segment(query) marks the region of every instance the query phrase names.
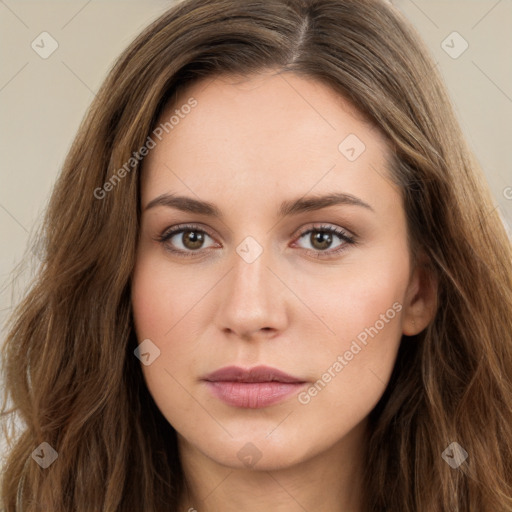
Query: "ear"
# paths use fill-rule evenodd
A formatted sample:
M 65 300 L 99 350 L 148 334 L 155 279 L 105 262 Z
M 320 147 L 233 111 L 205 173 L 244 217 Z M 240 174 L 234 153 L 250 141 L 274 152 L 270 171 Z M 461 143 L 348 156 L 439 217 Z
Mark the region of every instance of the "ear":
M 405 297 L 402 319 L 402 333 L 409 336 L 415 335 L 424 330 L 433 319 L 437 309 L 437 301 L 438 281 L 437 277 L 427 256 L 423 252 L 418 258 L 415 266 L 412 271 Z

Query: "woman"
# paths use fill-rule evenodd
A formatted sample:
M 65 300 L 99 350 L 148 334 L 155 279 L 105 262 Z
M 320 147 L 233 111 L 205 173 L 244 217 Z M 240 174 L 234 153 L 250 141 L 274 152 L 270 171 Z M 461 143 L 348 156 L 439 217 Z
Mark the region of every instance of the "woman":
M 482 173 L 464 141 L 439 75 L 414 31 L 393 7 L 381 0 L 187 0 L 168 10 L 131 44 L 112 69 L 85 118 L 56 185 L 46 219 L 44 261 L 36 283 L 14 315 L 4 352 L 7 397 L 26 426 L 9 453 L 1 485 L 5 511 L 172 511 L 262 510 L 511 512 L 512 506 L 512 249 Z

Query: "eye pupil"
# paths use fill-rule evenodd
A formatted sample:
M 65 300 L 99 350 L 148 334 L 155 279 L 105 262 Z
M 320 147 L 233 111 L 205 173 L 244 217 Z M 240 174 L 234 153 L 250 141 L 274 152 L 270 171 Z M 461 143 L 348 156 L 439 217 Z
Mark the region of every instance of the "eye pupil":
M 200 233 L 196 231 L 188 230 L 190 231 L 184 231 L 182 236 L 182 240 L 185 247 L 189 249 L 199 249 L 204 241 L 204 234 Z
M 332 234 L 328 232 L 322 231 L 312 232 L 311 237 L 311 242 L 314 247 L 317 241 L 320 245 L 315 246 L 319 249 L 326 249 L 331 245 L 332 241 Z

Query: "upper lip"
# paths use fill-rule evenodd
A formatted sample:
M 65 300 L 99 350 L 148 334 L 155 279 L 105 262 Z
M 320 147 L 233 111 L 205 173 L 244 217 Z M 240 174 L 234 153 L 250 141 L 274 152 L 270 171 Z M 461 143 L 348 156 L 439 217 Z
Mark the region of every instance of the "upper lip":
M 228 366 L 217 370 L 205 376 L 203 380 L 214 382 L 222 381 L 233 382 L 270 382 L 272 381 L 288 383 L 301 383 L 305 381 L 279 370 L 268 366 L 261 365 L 251 368 L 246 368 L 234 366 Z

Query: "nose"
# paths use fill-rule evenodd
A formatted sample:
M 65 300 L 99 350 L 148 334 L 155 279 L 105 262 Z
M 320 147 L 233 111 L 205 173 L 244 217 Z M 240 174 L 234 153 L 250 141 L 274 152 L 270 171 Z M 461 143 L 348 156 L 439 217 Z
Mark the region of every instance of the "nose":
M 283 284 L 282 276 L 277 277 L 276 265 L 272 261 L 270 253 L 265 250 L 255 261 L 249 262 L 235 252 L 233 256 L 233 265 L 231 270 L 223 281 L 220 303 L 216 315 L 216 321 L 218 326 L 224 333 L 247 340 L 251 340 L 257 337 L 269 338 L 284 330 L 286 326 L 288 315 L 287 299 L 290 293 Z

